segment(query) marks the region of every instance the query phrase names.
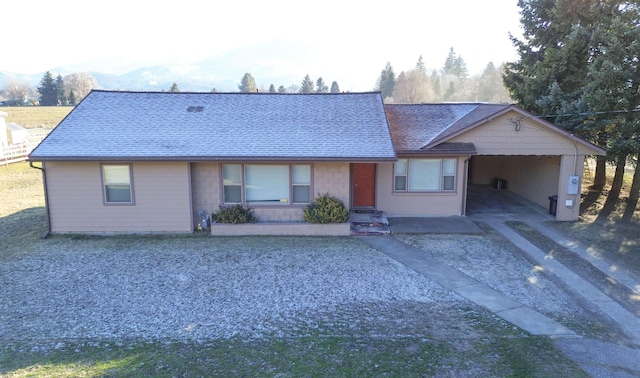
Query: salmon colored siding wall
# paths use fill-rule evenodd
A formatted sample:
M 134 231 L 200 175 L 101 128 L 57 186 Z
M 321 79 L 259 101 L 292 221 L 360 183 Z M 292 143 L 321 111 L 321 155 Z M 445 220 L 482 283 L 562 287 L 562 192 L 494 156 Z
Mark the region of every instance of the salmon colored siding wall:
M 544 127 L 536 125 L 526 118 L 521 118 L 519 131 L 516 131 L 516 125 L 509 120 L 522 116 L 515 113 L 509 113 L 469 131 L 454 138 L 449 142 L 469 142 L 474 144 L 478 155 L 574 155 L 576 151 L 573 142 L 569 139 Z M 590 153 L 582 145 L 578 145 L 579 152 L 586 154 Z
M 466 190 L 464 186 L 464 178 L 466 174 L 465 167 L 466 156 L 458 158 L 457 166 L 455 192 L 421 193 L 393 192 L 393 163 L 379 163 L 377 166 L 377 188 L 376 195 L 377 209 L 383 211 L 389 216 L 441 216 L 462 215 L 462 210 L 464 194 Z M 435 156 L 432 158 L 440 158 Z
M 52 232 L 121 233 L 150 232 L 192 232 L 190 180 L 189 164 L 182 162 L 136 162 L 132 164 L 135 205 L 104 205 L 100 162 L 48 162 L 45 164 L 48 195 L 48 202 Z

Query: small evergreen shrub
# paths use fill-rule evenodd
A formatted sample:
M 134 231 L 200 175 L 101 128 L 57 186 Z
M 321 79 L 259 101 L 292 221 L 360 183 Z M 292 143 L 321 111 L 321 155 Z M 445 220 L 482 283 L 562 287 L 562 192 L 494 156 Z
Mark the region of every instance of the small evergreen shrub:
M 253 214 L 253 209 L 245 208 L 238 204 L 239 205 L 227 206 L 220 206 L 220 211 L 212 213 L 212 221 L 220 223 L 229 223 L 233 224 L 248 223 L 253 223 L 257 222 L 257 217 Z
M 346 222 L 349 218 L 349 212 L 345 207 L 343 202 L 338 198 L 331 196 L 327 193 L 316 198 L 313 203 L 307 206 L 304 210 L 304 221 L 311 223 L 341 223 Z

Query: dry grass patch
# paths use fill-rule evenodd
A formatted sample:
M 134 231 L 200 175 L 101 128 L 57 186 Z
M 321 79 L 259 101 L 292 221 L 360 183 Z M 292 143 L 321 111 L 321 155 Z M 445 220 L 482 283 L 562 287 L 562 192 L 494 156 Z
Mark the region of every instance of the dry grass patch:
M 41 128 L 50 129 L 56 126 L 74 108 L 71 106 L 25 106 L 23 107 L 4 107 L 0 110 L 10 114 L 6 117 L 6 123 L 15 123 L 27 128 Z

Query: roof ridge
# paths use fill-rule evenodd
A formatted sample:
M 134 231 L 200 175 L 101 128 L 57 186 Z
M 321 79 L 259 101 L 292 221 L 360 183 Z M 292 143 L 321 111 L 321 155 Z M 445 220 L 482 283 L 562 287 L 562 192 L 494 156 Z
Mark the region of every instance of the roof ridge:
M 335 96 L 344 95 L 382 94 L 378 91 L 350 92 L 343 92 L 333 93 L 329 92 L 325 93 L 301 93 L 257 92 L 207 92 L 185 91 L 178 92 L 162 91 L 125 90 L 92 89 L 91 92 L 110 93 L 135 94 L 146 94 L 181 95 L 189 94 L 194 95 L 269 95 L 310 96 L 333 95 Z

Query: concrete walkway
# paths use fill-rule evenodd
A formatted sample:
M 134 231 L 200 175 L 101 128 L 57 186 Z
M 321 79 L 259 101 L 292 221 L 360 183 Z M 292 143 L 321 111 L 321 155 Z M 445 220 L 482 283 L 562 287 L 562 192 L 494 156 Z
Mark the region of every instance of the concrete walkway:
M 358 237 L 364 242 L 407 266 L 490 311 L 533 335 L 553 337 L 556 346 L 579 365 L 584 371 L 593 376 L 640 377 L 640 318 L 627 310 L 596 287 L 531 243 L 507 225 L 507 221 L 519 221 L 525 223 L 586 260 L 613 279 L 637 293 L 640 289 L 640 282 L 620 269 L 616 269 L 606 261 L 594 258 L 579 241 L 573 240 L 545 226 L 544 222 L 553 219 L 546 210 L 506 191 L 494 195 L 485 191 L 480 191 L 481 200 L 472 204 L 469 217 L 463 218 L 466 222 L 475 221 L 487 224 L 513 243 L 534 262 L 552 274 L 571 290 L 579 295 L 605 316 L 609 317 L 627 336 L 627 340 L 606 341 L 583 338 L 570 329 L 538 312 L 511 299 L 468 276 L 435 260 L 392 237 Z M 401 228 L 394 230 L 392 220 L 392 232 L 402 232 Z M 427 227 L 423 232 L 430 232 Z
M 392 237 L 357 237 L 362 241 L 415 271 L 437 282 L 447 289 L 453 291 L 479 305 L 487 308 L 498 316 L 534 335 L 548 336 L 556 338 L 563 337 L 579 337 L 575 332 L 531 308 L 523 305 L 511 299 L 499 292 L 483 284 L 461 272 L 445 265 L 427 256 L 420 251 L 403 243 Z

